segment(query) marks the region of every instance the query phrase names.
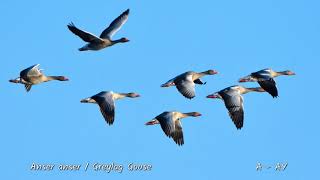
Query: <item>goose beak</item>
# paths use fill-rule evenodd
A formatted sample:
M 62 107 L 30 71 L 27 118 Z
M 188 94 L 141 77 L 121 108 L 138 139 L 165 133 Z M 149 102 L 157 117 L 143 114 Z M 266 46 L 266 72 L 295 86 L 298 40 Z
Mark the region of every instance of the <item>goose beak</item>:
M 215 95 L 209 95 L 207 96 L 205 97 L 207 98 L 219 98 Z
M 157 121 L 153 120 L 151 121 L 149 121 L 144 124 L 146 125 L 153 125 L 157 124 Z
M 166 87 L 175 86 L 174 82 L 169 82 L 171 83 L 166 83 L 161 85 L 161 87 Z
M 245 79 L 241 79 L 237 82 L 241 83 L 243 82 L 247 82 L 249 81 Z

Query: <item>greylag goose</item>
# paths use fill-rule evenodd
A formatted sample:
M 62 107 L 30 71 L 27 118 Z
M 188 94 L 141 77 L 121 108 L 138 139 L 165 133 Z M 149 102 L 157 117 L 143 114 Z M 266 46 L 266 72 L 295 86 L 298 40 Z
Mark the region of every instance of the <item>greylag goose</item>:
M 250 92 L 265 92 L 265 90 L 259 87 L 253 88 L 247 88 L 240 86 L 231 86 L 213 94 L 207 96 L 207 98 L 216 98 L 221 99 L 223 100 L 231 118 L 237 129 L 241 129 L 243 126 L 244 116 L 243 103 L 243 99 L 242 94 L 244 94 Z
M 152 120 L 146 123 L 145 125 L 151 125 L 160 124 L 161 127 L 166 136 L 173 139 L 179 146 L 184 144 L 184 141 L 182 127 L 180 120 L 184 118 L 192 116 L 192 117 L 196 117 L 201 116 L 201 114 L 197 112 L 182 113 L 180 112 L 174 111 L 170 111 L 168 112 L 164 112 L 159 115 Z
M 278 92 L 274 78 L 283 75 L 295 75 L 295 73 L 289 70 L 277 72 L 269 68 L 268 68 L 249 74 L 251 75 L 245 76 L 247 77 L 240 78 L 239 82 L 241 83 L 244 82 L 258 82 L 258 84 L 274 98 L 278 97 Z
M 165 87 L 176 86 L 177 90 L 185 97 L 189 99 L 191 99 L 195 97 L 195 84 L 199 84 L 201 85 L 205 84 L 199 79 L 202 77 L 206 75 L 213 75 L 218 73 L 217 71 L 213 70 L 207 70 L 207 71 L 196 73 L 198 72 L 189 71 L 179 75 L 165 83 L 161 85 L 161 87 Z
M 136 93 L 116 93 L 112 91 L 103 91 L 91 97 L 83 99 L 79 102 L 84 103 L 91 103 L 98 104 L 98 105 L 100 108 L 100 110 L 106 122 L 110 125 L 111 125 L 114 123 L 115 113 L 115 100 L 121 99 L 126 97 L 133 98 L 140 97 L 140 95 Z
M 128 9 L 124 12 L 111 23 L 108 28 L 107 28 L 101 33 L 100 37 L 98 37 L 88 32 L 78 29 L 72 22 L 67 26 L 70 31 L 81 38 L 84 41 L 88 43 L 84 46 L 80 48 L 79 47 L 79 51 L 95 50 L 99 50 L 113 45 L 119 43 L 124 43 L 130 41 L 126 38 L 121 38 L 117 40 L 113 40 L 111 39 L 114 34 L 125 24 L 128 19 L 129 13 L 129 9 Z
M 42 70 L 39 69 L 40 64 L 37 64 L 25 69 L 20 72 L 20 77 L 19 77 L 15 79 L 9 80 L 9 82 L 16 83 L 24 84 L 25 86 L 26 91 L 29 92 L 31 89 L 32 85 L 34 85 L 45 82 L 53 80 L 64 81 L 68 81 L 69 79 L 63 76 L 47 76 L 43 74 Z

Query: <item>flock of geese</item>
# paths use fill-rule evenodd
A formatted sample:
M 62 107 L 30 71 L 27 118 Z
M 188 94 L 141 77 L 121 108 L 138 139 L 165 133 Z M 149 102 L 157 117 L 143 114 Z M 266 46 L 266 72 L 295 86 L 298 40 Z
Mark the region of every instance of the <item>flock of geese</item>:
M 257 82 L 261 87 L 247 88 L 239 85 L 231 86 L 214 93 L 207 96 L 207 98 L 220 99 L 223 101 L 228 111 L 229 115 L 238 130 L 243 127 L 244 116 L 243 103 L 243 99 L 242 95 L 251 92 L 267 92 L 274 98 L 278 97 L 278 92 L 274 78 L 283 75 L 296 75 L 290 70 L 277 72 L 269 68 L 252 73 L 249 75 L 239 79 L 239 83 L 250 82 Z M 79 51 L 83 51 L 92 50 L 96 51 L 108 47 L 112 46 L 118 43 L 124 43 L 130 41 L 126 38 L 121 38 L 117 40 L 112 40 L 112 36 L 125 24 L 128 19 L 129 13 L 129 8 L 118 17 L 103 31 L 99 37 L 78 28 L 71 22 L 67 27 L 71 32 L 79 37 L 84 41 L 88 43 L 79 49 Z M 167 111 L 160 114 L 145 124 L 150 125 L 160 124 L 160 125 L 166 136 L 173 139 L 177 145 L 183 145 L 184 141 L 182 127 L 180 120 L 187 117 L 197 117 L 202 115 L 197 112 L 182 113 L 177 111 Z M 93 103 L 98 105 L 103 116 L 106 122 L 110 125 L 114 124 L 115 114 L 115 101 L 124 98 L 136 98 L 141 96 L 136 93 L 118 93 L 111 91 L 102 91 L 102 92 L 87 98 L 81 100 L 80 103 Z M 202 72 L 197 72 L 189 71 L 181 74 L 173 78 L 160 86 L 163 87 L 168 87 L 175 86 L 180 93 L 186 98 L 191 99 L 195 97 L 195 85 L 197 84 L 201 85 L 206 84 L 199 79 L 208 75 L 215 75 L 219 73 L 214 70 L 209 70 Z M 63 76 L 46 76 L 39 67 L 39 63 L 21 71 L 19 77 L 15 79 L 9 80 L 9 82 L 23 84 L 27 92 L 30 91 L 32 86 L 38 84 L 53 80 L 64 81 L 68 81 L 69 79 Z

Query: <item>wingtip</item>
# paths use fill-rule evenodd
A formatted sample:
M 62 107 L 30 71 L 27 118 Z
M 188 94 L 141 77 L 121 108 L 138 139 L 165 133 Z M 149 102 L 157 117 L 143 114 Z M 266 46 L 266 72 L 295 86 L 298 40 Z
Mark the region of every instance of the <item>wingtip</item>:
M 67 26 L 68 28 L 73 27 L 75 27 L 74 23 L 71 21 Z
M 190 100 L 191 100 L 196 97 L 194 96 L 191 97 L 185 96 L 184 97 Z

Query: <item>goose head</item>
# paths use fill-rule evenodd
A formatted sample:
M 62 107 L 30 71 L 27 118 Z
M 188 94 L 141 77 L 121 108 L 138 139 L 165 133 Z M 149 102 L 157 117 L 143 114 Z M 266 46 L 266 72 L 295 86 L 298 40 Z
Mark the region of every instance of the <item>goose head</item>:
M 289 70 L 288 70 L 281 72 L 285 75 L 297 75 L 295 73 Z
M 218 74 L 218 72 L 214 70 L 208 70 L 204 72 L 206 73 L 205 74 L 211 75 Z
M 189 112 L 191 113 L 186 113 L 190 116 L 195 117 L 202 116 L 202 114 L 198 112 Z
M 240 83 L 247 82 L 251 82 L 255 80 L 250 76 L 246 76 L 246 77 L 241 78 L 237 81 Z
M 48 76 L 48 79 L 51 80 L 51 79 L 61 81 L 69 81 L 69 79 L 67 77 L 63 76 Z
M 124 37 L 119 40 L 119 41 L 123 43 L 127 42 L 131 41 L 130 40 Z
M 134 98 L 140 97 L 140 95 L 136 93 L 129 93 L 128 92 L 127 97 Z

